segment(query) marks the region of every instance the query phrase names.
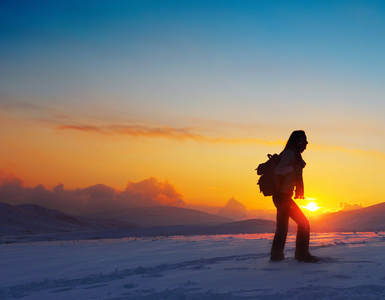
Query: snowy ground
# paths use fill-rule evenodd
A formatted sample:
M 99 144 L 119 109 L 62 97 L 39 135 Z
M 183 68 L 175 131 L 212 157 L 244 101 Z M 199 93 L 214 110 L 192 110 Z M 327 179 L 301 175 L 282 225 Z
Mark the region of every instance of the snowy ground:
M 271 244 L 272 234 L 263 234 L 154 238 L 82 241 L 41 242 L 0 245 L 0 299 L 192 299 L 385 299 L 385 233 L 333 233 L 333 234 L 312 234 L 312 254 L 325 258 L 323 262 L 313 264 L 299 263 L 292 258 L 293 254 L 294 236 L 289 236 L 286 251 L 287 259 L 281 262 L 269 262 L 269 252 Z

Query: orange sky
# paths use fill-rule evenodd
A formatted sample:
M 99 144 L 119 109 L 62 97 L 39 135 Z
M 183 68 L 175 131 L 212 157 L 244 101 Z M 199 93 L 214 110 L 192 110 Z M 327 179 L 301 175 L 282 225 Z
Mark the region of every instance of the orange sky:
M 263 197 L 256 186 L 257 176 L 253 168 L 266 159 L 266 154 L 280 152 L 292 129 L 271 130 L 271 135 L 278 138 L 270 140 L 259 139 L 258 134 L 246 126 L 233 124 L 244 129 L 242 137 L 234 137 L 235 130 L 224 133 L 215 134 L 216 128 L 197 129 L 193 127 L 184 129 L 147 126 L 141 125 L 141 129 L 135 133 L 122 130 L 131 126 L 115 125 L 103 126 L 94 121 L 87 127 L 68 127 L 53 118 L 25 118 L 26 108 L 14 107 L 1 112 L 1 137 L 2 143 L 0 151 L 2 171 L 22 177 L 25 186 L 34 186 L 42 183 L 46 188 L 52 188 L 61 182 L 68 189 L 81 188 L 96 184 L 102 183 L 119 190 L 125 190 L 127 181 L 136 182 L 151 177 L 171 183 L 182 196 L 185 203 L 212 206 L 223 206 L 232 197 L 244 204 L 249 209 L 273 209 L 271 199 Z M 312 128 L 305 129 L 308 135 L 309 145 L 303 155 L 308 164 L 304 171 L 306 196 L 313 199 L 321 207 L 320 211 L 334 211 L 339 209 L 339 201 L 366 206 L 384 201 L 384 187 L 382 182 L 385 165 L 385 154 L 375 151 L 345 148 L 338 146 L 324 144 L 322 138 L 317 136 L 317 130 Z M 301 205 L 307 205 L 307 200 L 297 201 Z M 269 128 L 262 134 L 266 136 Z M 105 129 L 96 131 L 96 127 Z

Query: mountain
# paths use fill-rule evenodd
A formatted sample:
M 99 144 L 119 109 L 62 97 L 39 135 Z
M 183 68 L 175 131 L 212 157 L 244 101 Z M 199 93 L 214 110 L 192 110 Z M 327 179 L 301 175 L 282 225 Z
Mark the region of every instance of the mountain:
M 275 221 L 254 219 L 235 222 L 227 218 L 190 209 L 163 206 L 153 207 L 128 208 L 117 211 L 105 212 L 86 217 L 79 217 L 63 213 L 59 211 L 32 204 L 14 205 L 0 203 L 0 242 L 16 242 L 24 240 L 57 240 L 80 239 L 133 237 L 172 235 L 202 235 L 256 233 L 275 233 Z M 385 230 L 385 202 L 372 206 L 350 211 L 344 211 L 322 215 L 315 219 L 311 220 L 312 232 L 341 231 L 376 231 Z M 290 231 L 295 231 L 296 227 L 292 221 Z
M 174 225 L 168 226 L 146 227 L 133 228 L 125 231 L 126 234 L 133 236 L 164 236 L 183 235 L 187 236 L 192 235 L 210 235 L 233 234 L 263 233 L 271 233 L 275 232 L 275 221 L 256 219 L 250 219 L 248 220 L 240 221 L 220 224 L 218 225 Z
M 6 235 L 37 234 L 43 234 L 59 232 L 66 232 L 92 230 L 134 226 L 125 222 L 111 220 L 91 220 L 87 218 L 69 215 L 56 210 L 50 209 L 34 204 L 12 205 L 5 203 L 0 203 L 0 236 Z
M 334 213 L 331 213 L 320 216 L 316 219 L 312 220 L 312 231 L 378 231 L 385 230 L 385 202 L 375 205 L 359 209 L 347 211 L 342 211 Z
M 271 233 L 275 232 L 276 226 L 276 221 L 257 219 L 250 219 L 246 220 L 234 222 L 213 226 L 207 230 L 213 234 L 237 234 L 260 233 L 264 233 L 268 232 Z
M 234 222 L 227 218 L 194 210 L 175 207 L 151 207 L 133 208 L 100 214 L 89 217 L 78 217 L 63 213 L 59 211 L 32 204 L 14 205 L 0 203 L 0 243 L 11 243 L 25 241 L 64 240 L 95 239 L 134 237 L 182 235 L 206 235 L 274 232 L 276 222 L 265 220 L 249 220 Z M 132 222 L 139 223 L 140 227 L 131 226 Z
M 106 218 L 124 222 L 128 222 L 136 224 L 143 227 L 180 225 L 214 225 L 232 222 L 233 220 L 229 218 L 203 212 L 196 210 L 177 207 L 165 206 L 154 206 L 152 207 L 136 207 L 123 209 L 119 210 L 88 215 L 89 218 L 98 219 Z

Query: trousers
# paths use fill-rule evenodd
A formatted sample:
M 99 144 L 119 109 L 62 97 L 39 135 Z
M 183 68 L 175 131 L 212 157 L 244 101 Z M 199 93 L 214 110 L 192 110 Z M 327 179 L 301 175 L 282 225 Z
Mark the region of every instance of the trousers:
M 296 239 L 295 258 L 298 258 L 310 255 L 309 251 L 310 229 L 310 224 L 307 218 L 292 198 L 290 194 L 279 193 L 273 196 L 273 202 L 277 209 L 276 222 L 276 230 L 273 241 L 271 251 L 271 258 L 280 259 L 284 259 L 284 249 L 288 232 L 289 218 L 292 218 L 296 222 L 298 226 Z

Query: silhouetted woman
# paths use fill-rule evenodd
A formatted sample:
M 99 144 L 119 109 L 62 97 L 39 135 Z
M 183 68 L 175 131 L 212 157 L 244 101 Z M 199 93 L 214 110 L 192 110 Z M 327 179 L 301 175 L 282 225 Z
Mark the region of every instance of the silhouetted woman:
M 294 191 L 295 191 L 294 199 L 304 199 L 304 192 L 302 172 L 306 164 L 302 158 L 301 153 L 305 150 L 308 143 L 304 130 L 297 130 L 291 134 L 284 149 L 280 155 L 280 160 L 274 172 L 280 179 L 281 184 L 278 192 L 273 195 L 273 202 L 277 209 L 276 224 L 276 231 L 273 242 L 271 252 L 271 261 L 279 261 L 284 259 L 284 249 L 288 231 L 289 219 L 290 217 L 297 223 L 298 227 L 296 242 L 295 257 L 298 261 L 311 262 L 316 262 L 319 260 L 316 256 L 312 256 L 309 251 L 310 226 L 309 221 L 292 198 Z

